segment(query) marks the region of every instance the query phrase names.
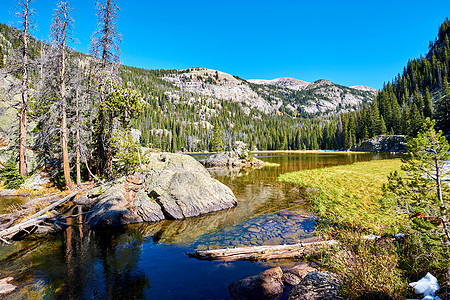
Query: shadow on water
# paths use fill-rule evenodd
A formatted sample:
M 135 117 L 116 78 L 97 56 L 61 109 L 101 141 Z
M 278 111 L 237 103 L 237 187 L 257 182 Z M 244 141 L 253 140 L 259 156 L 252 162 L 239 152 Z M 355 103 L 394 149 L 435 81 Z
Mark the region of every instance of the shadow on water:
M 190 259 L 184 253 L 197 249 L 250 245 L 293 243 L 301 239 L 314 237 L 313 222 L 304 203 L 301 189 L 293 185 L 275 181 L 279 174 L 304 169 L 318 168 L 351 163 L 359 161 L 392 157 L 388 156 L 364 154 L 291 154 L 259 153 L 258 158 L 270 162 L 279 163 L 281 167 L 269 167 L 257 170 L 210 170 L 213 175 L 232 189 L 238 199 L 238 205 L 231 209 L 181 221 L 166 220 L 154 223 L 132 225 L 112 230 L 91 232 L 83 223 L 82 215 L 69 219 L 72 225 L 64 233 L 52 238 L 24 241 L 13 245 L 0 247 L 0 278 L 12 276 L 15 284 L 21 287 L 19 291 L 9 295 L 6 299 L 27 299 L 31 298 L 68 299 L 230 299 L 227 287 L 234 281 L 284 262 L 213 262 Z M 74 214 L 80 212 L 75 208 Z

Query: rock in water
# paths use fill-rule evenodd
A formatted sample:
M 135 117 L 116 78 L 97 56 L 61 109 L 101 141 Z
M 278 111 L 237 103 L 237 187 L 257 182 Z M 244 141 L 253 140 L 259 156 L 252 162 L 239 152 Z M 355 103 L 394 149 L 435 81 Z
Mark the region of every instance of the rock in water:
M 406 152 L 406 147 L 405 136 L 401 135 L 380 135 L 352 146 L 350 150 L 352 151 L 373 152 Z
M 293 287 L 289 294 L 289 300 L 314 300 L 337 299 L 341 299 L 338 295 L 342 284 L 341 280 L 336 277 L 338 276 L 328 272 L 314 271 L 307 274 L 299 284 Z
M 308 266 L 309 265 L 304 264 L 300 264 L 285 270 L 282 272 L 284 273 L 282 278 L 284 283 L 288 285 L 294 286 L 298 285 L 301 281 L 307 274 L 311 272 L 316 271 L 316 269 Z
M 274 298 L 279 296 L 284 292 L 284 287 L 282 279 L 283 273 L 280 267 L 269 269 L 261 273 L 256 275 L 248 276 L 242 279 L 232 283 L 229 287 L 229 291 L 231 296 L 235 299 L 244 300 L 252 300 L 250 299 L 260 300 Z
M 90 191 L 87 196 L 94 199 L 92 207 L 92 213 L 87 217 L 91 228 L 130 224 L 133 223 L 157 221 L 164 219 L 182 219 L 232 207 L 238 202 L 229 188 L 212 177 L 204 167 L 192 157 L 186 155 L 167 153 L 150 153 L 148 156 L 149 162 L 141 172 L 133 176 L 119 178 Z
M 213 154 L 209 156 L 205 159 L 200 161 L 200 162 L 207 167 L 236 167 L 240 168 L 249 167 L 254 167 L 259 168 L 263 166 L 264 162 L 258 159 L 254 158 L 250 159 L 240 158 L 237 154 L 233 153 L 216 153 L 218 154 Z
M 216 153 L 218 154 L 213 154 L 209 156 L 205 159 L 201 161 L 200 162 L 207 167 L 232 167 L 241 166 L 242 163 L 238 156 L 234 154 L 230 153 Z

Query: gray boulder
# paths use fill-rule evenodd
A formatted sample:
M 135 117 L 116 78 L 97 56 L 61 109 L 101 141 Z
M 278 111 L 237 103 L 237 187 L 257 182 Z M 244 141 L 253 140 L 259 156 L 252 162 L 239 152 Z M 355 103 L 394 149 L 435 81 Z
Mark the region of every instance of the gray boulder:
M 225 167 L 232 166 L 234 167 L 243 165 L 242 164 L 241 159 L 236 155 L 232 153 L 218 153 L 209 156 L 205 159 L 201 161 L 200 162 L 207 167 Z
M 230 152 L 226 153 L 221 153 L 213 154 L 209 156 L 205 159 L 200 161 L 204 166 L 209 167 L 236 167 L 240 168 L 249 167 L 263 167 L 264 162 L 258 159 L 254 158 L 250 159 L 241 158 L 235 153 Z
M 291 268 L 283 270 L 283 275 L 282 279 L 285 284 L 288 285 L 294 286 L 299 284 L 305 276 L 311 272 L 316 271 L 316 269 L 307 265 L 308 264 L 298 264 Z
M 341 299 L 339 296 L 339 292 L 341 288 L 342 282 L 336 275 L 328 272 L 314 271 L 307 274 L 298 285 L 294 286 L 289 293 L 289 300 L 324 300 Z
M 248 276 L 242 279 L 232 283 L 229 287 L 229 291 L 232 298 L 242 300 L 252 300 L 250 299 L 260 300 L 273 298 L 281 296 L 284 290 L 284 285 L 282 279 L 283 273 L 280 267 L 276 267 L 267 270 L 261 273 L 256 275 Z
M 105 227 L 113 225 L 121 225 L 134 223 L 158 221 L 164 219 L 182 219 L 232 207 L 238 202 L 229 188 L 212 177 L 204 167 L 192 157 L 186 155 L 167 153 L 148 153 L 149 163 L 137 175 L 119 178 L 90 191 L 86 197 L 96 200 L 92 202 L 92 213 L 87 216 L 91 228 Z
M 52 181 L 51 180 L 50 175 L 44 172 L 40 172 L 38 171 L 30 177 L 26 179 L 24 183 L 21 186 L 21 188 L 31 190 L 35 190 L 44 189 L 43 185 L 48 184 Z
M 363 143 L 353 145 L 350 150 L 352 151 L 371 152 L 406 152 L 406 147 L 405 136 L 401 135 L 381 135 L 370 139 L 362 142 Z

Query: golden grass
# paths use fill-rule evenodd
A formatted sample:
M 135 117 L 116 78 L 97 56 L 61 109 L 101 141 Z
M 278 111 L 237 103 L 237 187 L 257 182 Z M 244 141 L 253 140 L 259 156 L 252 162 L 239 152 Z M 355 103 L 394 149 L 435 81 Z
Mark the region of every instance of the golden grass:
M 279 167 L 282 166 L 278 163 L 273 163 L 264 161 L 263 166 L 264 167 Z
M 387 176 L 392 172 L 400 169 L 401 159 L 390 159 L 388 160 L 377 160 L 365 162 L 358 162 L 351 165 L 345 165 L 321 169 L 304 170 L 280 175 L 278 179 L 284 181 L 293 183 L 314 189 L 307 196 L 311 202 L 312 208 L 318 216 L 341 225 L 356 227 L 376 233 L 395 230 L 400 227 L 404 217 L 395 211 L 395 200 L 384 198 L 382 190 L 383 184 L 387 183 Z

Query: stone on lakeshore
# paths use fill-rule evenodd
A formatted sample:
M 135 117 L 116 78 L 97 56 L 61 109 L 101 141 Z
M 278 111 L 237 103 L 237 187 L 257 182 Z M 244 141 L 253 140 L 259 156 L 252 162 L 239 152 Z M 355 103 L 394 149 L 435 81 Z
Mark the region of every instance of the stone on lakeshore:
M 289 293 L 289 300 L 324 300 L 341 299 L 338 295 L 342 285 L 342 281 L 333 273 L 318 271 L 312 271 L 305 276 L 299 284 L 293 287 Z
M 254 167 L 259 168 L 263 166 L 264 162 L 260 160 L 255 158 L 251 159 L 241 159 L 237 154 L 228 152 L 230 153 L 219 153 L 213 154 L 209 156 L 205 159 L 200 161 L 200 162 L 207 167 L 235 167 L 239 168 L 250 167 Z
M 43 172 L 39 172 L 40 171 L 37 172 L 27 179 L 25 181 L 21 186 L 21 188 L 31 190 L 37 190 L 45 188 L 41 185 L 49 184 L 50 182 L 50 176 Z
M 193 158 L 187 155 L 167 153 L 155 153 L 148 153 L 147 159 L 149 163 L 133 176 L 119 178 L 92 190 L 86 196 L 95 199 L 87 219 L 92 228 L 103 227 L 136 223 L 158 221 L 164 219 L 182 219 L 233 207 L 238 202 L 230 188 L 213 178 L 203 166 Z
M 276 267 L 267 270 L 263 272 L 256 275 L 248 276 L 242 279 L 232 283 L 229 287 L 229 291 L 232 298 L 241 300 L 248 299 L 246 300 L 256 299 L 260 300 L 274 298 L 279 296 L 283 293 L 284 289 L 284 285 L 282 279 L 283 273 L 280 267 Z
M 406 147 L 405 136 L 401 135 L 381 135 L 370 139 L 362 142 L 363 143 L 353 145 L 350 150 L 352 151 L 373 152 L 406 152 Z
M 285 284 L 289 285 L 294 286 L 298 285 L 305 276 L 309 273 L 313 271 L 316 271 L 316 269 L 312 267 L 310 267 L 306 264 L 298 264 L 291 268 L 283 270 L 283 275 L 282 279 Z

